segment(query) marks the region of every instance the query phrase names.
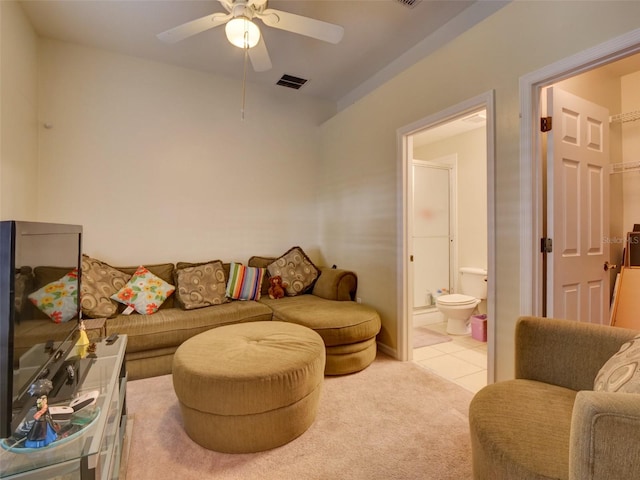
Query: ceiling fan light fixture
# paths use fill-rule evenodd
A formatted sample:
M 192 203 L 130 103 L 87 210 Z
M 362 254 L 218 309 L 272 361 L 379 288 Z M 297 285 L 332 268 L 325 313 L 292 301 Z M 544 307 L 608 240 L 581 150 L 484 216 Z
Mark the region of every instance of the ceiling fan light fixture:
M 230 43 L 239 48 L 252 48 L 256 46 L 260 39 L 260 31 L 257 25 L 247 18 L 245 17 L 236 17 L 227 22 L 225 29 L 226 35 Z

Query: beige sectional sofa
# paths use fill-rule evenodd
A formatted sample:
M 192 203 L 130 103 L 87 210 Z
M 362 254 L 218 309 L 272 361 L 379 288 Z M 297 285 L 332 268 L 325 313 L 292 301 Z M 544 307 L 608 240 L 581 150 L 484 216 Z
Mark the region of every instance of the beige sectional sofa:
M 170 297 L 153 315 L 118 315 L 106 321 L 107 334 L 117 333 L 128 335 L 126 356 L 129 379 L 143 378 L 171 373 L 171 367 L 174 353 L 185 340 L 212 328 L 235 323 L 270 320 L 278 320 L 301 324 L 317 331 L 325 342 L 327 353 L 326 375 L 335 375 L 352 373 L 363 369 L 372 362 L 376 354 L 376 336 L 381 326 L 379 315 L 373 308 L 353 302 L 358 282 L 355 273 L 344 270 L 319 267 L 320 274 L 310 293 L 273 300 L 268 298 L 268 282 L 263 280 L 262 297 L 259 301 L 236 301 L 193 310 L 182 310 Z M 173 282 L 173 264 L 147 265 L 150 271 L 169 283 Z M 264 257 L 251 257 L 248 266 L 263 267 L 275 259 Z M 225 270 L 228 276 L 228 264 L 224 264 Z
M 256 301 L 235 300 L 206 307 L 186 310 L 177 300 L 175 295 L 170 295 L 153 314 L 122 314 L 125 306 L 121 305 L 107 318 L 101 331 L 88 331 L 91 340 L 99 335 L 124 334 L 128 336 L 126 355 L 128 373 L 131 380 L 171 373 L 174 352 L 185 340 L 210 329 L 234 323 L 279 320 L 304 325 L 318 332 L 325 342 L 327 357 L 325 373 L 329 375 L 340 375 L 362 370 L 374 360 L 376 353 L 376 337 L 381 327 L 379 315 L 373 308 L 354 302 L 358 277 L 351 271 L 321 267 L 317 267 L 319 275 L 309 290 L 301 294 L 273 300 L 268 297 L 268 275 L 263 279 L 261 287 L 262 298 Z M 49 339 L 57 339 L 64 332 L 68 331 L 73 322 L 56 324 L 42 314 L 31 320 L 20 322 L 21 338 L 26 342 L 24 346 L 17 345 L 15 354 L 19 355 L 35 343 L 44 343 Z M 144 266 L 154 275 L 172 285 L 176 283 L 175 273 L 179 269 L 198 264 L 179 262 Z M 84 255 L 82 272 L 90 270 L 92 264 L 100 263 L 111 272 L 124 274 L 118 280 L 110 279 L 116 289 L 120 288 L 136 270 L 138 266 L 112 267 Z M 45 267 L 34 283 L 37 289 L 67 272 L 67 268 Z M 104 302 L 114 309 L 116 304 L 109 299 L 110 291 L 99 299 L 83 294 L 82 299 L 83 310 L 100 310 L 98 303 Z M 265 268 L 274 261 L 275 257 L 250 257 L 247 266 Z M 230 263 L 223 263 L 225 280 L 229 278 Z M 91 282 L 88 276 L 83 273 L 83 289 Z

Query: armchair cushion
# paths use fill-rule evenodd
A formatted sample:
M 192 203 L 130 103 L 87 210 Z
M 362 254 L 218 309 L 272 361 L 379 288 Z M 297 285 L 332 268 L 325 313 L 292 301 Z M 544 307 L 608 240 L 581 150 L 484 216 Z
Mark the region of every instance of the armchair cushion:
M 474 396 L 469 416 L 473 457 L 473 466 L 476 479 L 567 479 L 571 417 L 576 392 L 566 388 L 524 379 L 516 379 L 488 385 Z
M 640 334 L 630 341 L 625 343 L 616 354 L 613 355 L 603 366 L 600 370 L 594 382 L 594 391 L 640 393 Z

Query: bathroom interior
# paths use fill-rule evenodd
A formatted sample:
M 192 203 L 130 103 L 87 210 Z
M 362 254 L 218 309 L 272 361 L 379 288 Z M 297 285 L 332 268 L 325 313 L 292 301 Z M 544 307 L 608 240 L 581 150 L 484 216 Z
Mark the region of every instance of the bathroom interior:
M 475 392 L 487 383 L 486 304 L 487 276 L 487 172 L 486 110 L 479 110 L 441 125 L 413 134 L 413 200 L 412 204 L 413 302 L 413 361 L 439 375 L 449 379 Z
M 420 338 L 419 329 L 435 332 L 437 336 L 423 340 L 424 346 L 413 346 L 413 362 L 475 393 L 487 383 L 487 344 L 476 337 L 483 338 L 479 323 L 473 323 L 474 318 L 486 313 L 486 299 L 478 304 L 469 322 L 470 326 L 479 328 L 463 335 L 447 333 L 448 321 L 437 306 L 439 296 L 460 292 L 460 271 L 464 266 L 486 271 L 487 257 L 486 125 L 482 120 L 483 112 L 476 112 L 461 119 L 416 133 L 413 137 L 414 176 L 419 180 L 414 184 L 413 233 L 414 254 L 413 285 L 413 340 Z M 612 263 L 621 264 L 626 235 L 640 222 L 640 96 L 640 55 L 633 55 L 563 80 L 554 85 L 609 109 L 611 142 L 610 153 L 610 242 Z M 614 286 L 617 269 L 612 273 Z

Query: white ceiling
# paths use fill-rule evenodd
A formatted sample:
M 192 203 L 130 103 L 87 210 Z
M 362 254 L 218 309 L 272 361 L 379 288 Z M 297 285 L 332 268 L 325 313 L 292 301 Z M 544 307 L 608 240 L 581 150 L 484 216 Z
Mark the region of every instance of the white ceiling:
M 384 69 L 388 72 L 395 65 L 396 72 L 408 66 L 399 61 L 407 51 L 433 49 L 492 13 L 507 2 L 500 0 L 421 0 L 411 9 L 397 0 L 271 0 L 268 7 L 341 25 L 345 30 L 343 41 L 335 45 L 266 26 L 258 21 L 274 67 L 267 72 L 255 73 L 249 67 L 248 81 L 273 85 L 285 73 L 310 80 L 297 93 L 338 102 Z M 243 51 L 229 44 L 221 27 L 214 28 L 172 45 L 157 40 L 156 34 L 181 24 L 212 13 L 225 11 L 217 0 L 22 0 L 21 4 L 38 35 L 45 37 L 242 79 Z

